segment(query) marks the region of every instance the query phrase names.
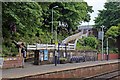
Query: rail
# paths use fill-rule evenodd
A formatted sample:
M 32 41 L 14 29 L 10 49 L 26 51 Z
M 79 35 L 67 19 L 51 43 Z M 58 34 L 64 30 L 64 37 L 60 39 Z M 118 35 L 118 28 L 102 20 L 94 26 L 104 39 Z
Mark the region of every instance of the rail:
M 59 50 L 66 50 L 64 49 L 69 50 L 75 50 L 74 44 L 70 44 L 70 43 L 67 45 L 63 45 L 65 44 L 61 45 L 57 46 L 59 45 L 56 46 L 55 44 L 39 44 L 31 45 L 27 45 L 27 50 L 40 50 L 44 49 L 51 50 L 58 49 L 59 47 Z
M 82 80 L 87 80 L 98 79 L 109 80 L 111 80 L 109 79 L 114 80 L 115 77 L 120 76 L 119 72 L 120 74 L 120 70 L 115 70 L 117 71 L 113 71 L 108 73 L 104 73 L 100 75 L 94 76 L 84 79 Z

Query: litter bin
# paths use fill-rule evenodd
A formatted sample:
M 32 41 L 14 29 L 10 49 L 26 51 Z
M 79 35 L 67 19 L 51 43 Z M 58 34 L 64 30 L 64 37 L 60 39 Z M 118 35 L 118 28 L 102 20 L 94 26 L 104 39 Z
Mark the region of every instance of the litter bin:
M 35 50 L 34 57 L 34 65 L 39 65 L 40 64 L 39 57 L 39 50 Z

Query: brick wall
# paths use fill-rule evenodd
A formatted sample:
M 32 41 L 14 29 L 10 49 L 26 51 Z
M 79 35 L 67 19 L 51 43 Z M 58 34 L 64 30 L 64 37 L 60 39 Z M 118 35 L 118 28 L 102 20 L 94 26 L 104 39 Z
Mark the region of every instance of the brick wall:
M 119 69 L 120 70 L 118 66 L 120 64 L 116 63 L 109 63 L 111 64 L 107 63 L 109 64 L 103 64 L 95 66 L 89 66 L 81 68 L 67 70 L 55 72 L 43 74 L 35 75 L 36 76 L 25 77 L 26 79 L 41 78 L 48 78 L 48 79 L 49 80 L 49 78 L 80 78 L 84 78 L 97 75 L 103 73 L 114 71 Z
M 22 65 L 22 59 L 23 61 L 22 57 L 6 57 L 8 58 L 4 58 L 3 67 L 1 68 L 12 68 L 21 67 Z
M 109 58 L 110 60 L 115 59 L 116 59 L 120 58 L 120 54 L 109 54 Z M 98 60 L 101 60 L 101 54 L 98 54 Z M 104 55 L 104 59 L 107 59 L 107 55 L 105 53 Z

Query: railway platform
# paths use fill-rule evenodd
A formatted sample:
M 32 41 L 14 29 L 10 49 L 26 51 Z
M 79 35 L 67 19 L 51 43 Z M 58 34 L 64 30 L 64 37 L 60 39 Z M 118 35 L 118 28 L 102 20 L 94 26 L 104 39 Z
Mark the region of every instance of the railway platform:
M 65 76 L 63 77 L 63 73 L 65 75 L 66 72 L 67 74 L 66 78 L 69 78 L 70 76 L 75 78 L 83 75 L 87 75 L 87 73 L 88 71 L 88 74 L 92 74 L 88 76 L 90 76 L 94 75 L 94 74 L 102 72 L 100 73 L 103 73 L 105 71 L 110 71 L 111 69 L 115 70 L 113 69 L 117 70 L 115 69 L 119 68 L 119 66 L 120 60 L 118 59 L 114 60 L 110 60 L 106 61 L 107 60 L 101 61 L 93 61 L 78 63 L 72 63 L 62 64 L 58 64 L 56 67 L 54 64 L 40 65 L 34 65 L 27 63 L 25 63 L 25 67 L 23 68 L 6 69 L 3 69 L 2 72 L 2 76 L 3 80 L 6 78 L 6 79 L 19 78 L 31 77 L 36 78 L 33 76 L 38 76 L 36 77 L 43 75 L 42 78 L 46 77 L 47 78 L 51 77 L 49 76 L 48 75 L 52 74 L 53 76 L 53 77 L 50 78 L 57 78 L 56 76 L 58 76 L 59 73 L 59 75 L 58 79 L 59 78 L 61 74 L 62 77 L 61 78 L 64 78 Z M 81 74 L 76 76 L 75 76 L 77 74 Z M 74 73 L 75 75 L 73 75 L 71 74 Z M 56 74 L 58 75 L 54 76 L 54 75 Z M 45 76 L 47 74 L 47 77 Z M 87 77 L 87 76 L 83 76 L 86 77 Z M 69 77 L 68 75 L 69 73 Z M 71 72 L 72 70 L 72 73 Z

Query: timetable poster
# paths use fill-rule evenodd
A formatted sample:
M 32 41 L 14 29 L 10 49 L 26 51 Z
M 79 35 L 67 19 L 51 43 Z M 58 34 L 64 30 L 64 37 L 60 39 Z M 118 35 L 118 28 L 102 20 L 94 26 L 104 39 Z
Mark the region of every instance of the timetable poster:
M 48 60 L 48 50 L 44 50 L 44 60 Z

